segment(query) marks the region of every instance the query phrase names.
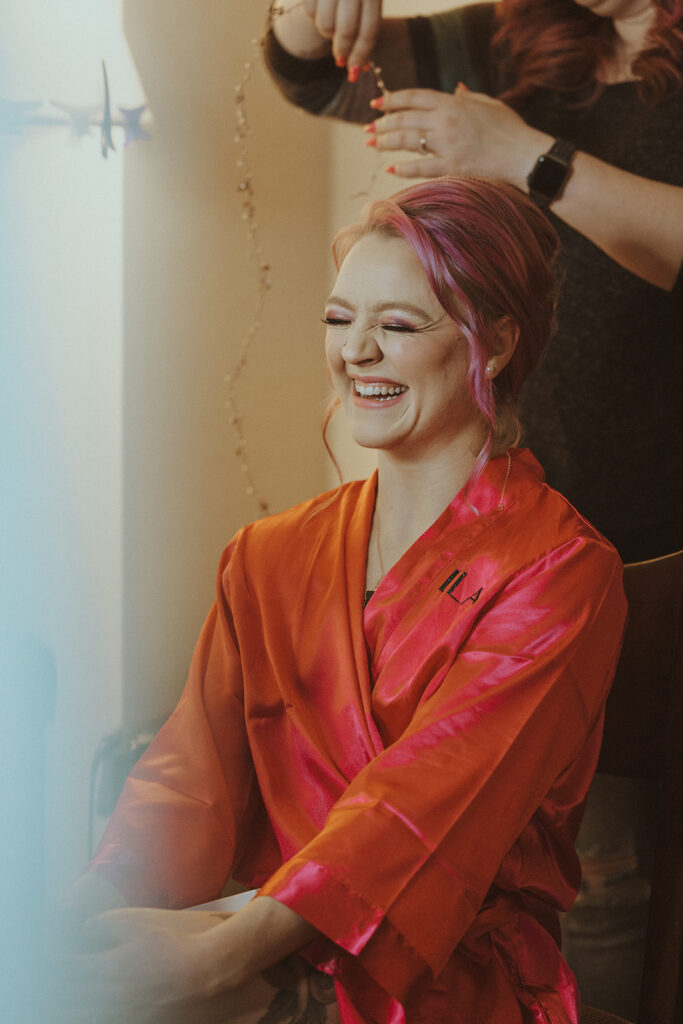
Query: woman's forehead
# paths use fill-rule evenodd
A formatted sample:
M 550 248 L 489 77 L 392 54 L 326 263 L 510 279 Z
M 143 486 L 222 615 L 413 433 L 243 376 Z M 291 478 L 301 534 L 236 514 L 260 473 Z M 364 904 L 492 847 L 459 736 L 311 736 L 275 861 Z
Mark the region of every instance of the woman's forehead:
M 424 309 L 434 310 L 441 307 L 431 287 L 425 271 L 416 253 L 408 242 L 398 237 L 374 232 L 363 236 L 351 247 L 341 264 L 333 290 L 334 296 L 352 301 L 362 301 L 369 304 L 400 301 L 417 305 Z

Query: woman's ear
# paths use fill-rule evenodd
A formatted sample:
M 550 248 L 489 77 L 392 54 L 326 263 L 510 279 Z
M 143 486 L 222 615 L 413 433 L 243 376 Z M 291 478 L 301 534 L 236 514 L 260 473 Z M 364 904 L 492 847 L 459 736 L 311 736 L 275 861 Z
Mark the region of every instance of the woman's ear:
M 493 323 L 490 340 L 490 349 L 486 367 L 486 376 L 492 380 L 501 372 L 511 359 L 517 345 L 519 337 L 519 325 L 509 316 L 503 316 Z

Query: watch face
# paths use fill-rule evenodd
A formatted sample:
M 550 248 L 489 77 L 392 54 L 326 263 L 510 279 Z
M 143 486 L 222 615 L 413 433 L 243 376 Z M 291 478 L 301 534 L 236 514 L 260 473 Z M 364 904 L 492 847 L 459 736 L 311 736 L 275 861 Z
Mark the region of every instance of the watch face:
M 539 157 L 528 179 L 529 189 L 549 198 L 554 197 L 566 179 L 568 172 L 568 165 L 546 154 Z

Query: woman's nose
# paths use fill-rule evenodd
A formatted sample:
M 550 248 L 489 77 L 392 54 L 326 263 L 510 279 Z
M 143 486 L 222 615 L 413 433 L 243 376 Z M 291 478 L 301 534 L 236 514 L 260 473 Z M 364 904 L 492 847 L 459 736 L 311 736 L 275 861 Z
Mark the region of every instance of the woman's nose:
M 382 359 L 382 351 L 377 341 L 374 327 L 363 328 L 359 326 L 353 325 L 348 332 L 341 350 L 342 356 L 346 362 L 356 365 L 365 365 L 377 362 Z

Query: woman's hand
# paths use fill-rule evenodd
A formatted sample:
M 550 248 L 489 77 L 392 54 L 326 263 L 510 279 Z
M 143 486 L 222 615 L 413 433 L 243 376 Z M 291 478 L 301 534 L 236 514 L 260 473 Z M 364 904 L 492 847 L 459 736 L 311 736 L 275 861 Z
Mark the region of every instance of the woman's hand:
M 66 990 L 60 985 L 60 999 L 64 1020 L 79 1020 L 84 1015 L 103 1022 L 133 1019 L 139 1024 L 169 1024 L 174 1020 L 227 1021 L 226 1003 L 232 981 L 229 962 L 221 962 L 221 948 L 211 940 L 211 931 L 231 916 L 209 911 L 171 911 L 147 909 L 111 910 L 87 921 L 81 932 L 77 951 L 66 957 L 59 958 L 55 966 L 66 982 Z
M 128 1020 L 141 1024 L 227 1024 L 232 1020 L 258 1019 L 263 1011 L 264 988 L 271 989 L 260 976 L 263 971 L 310 941 L 318 932 L 290 908 L 269 897 L 258 897 L 232 915 L 213 911 L 173 911 L 146 909 L 113 910 L 87 920 L 82 928 L 76 950 L 53 958 L 53 970 L 57 978 L 55 999 L 64 1009 L 52 1015 L 62 1024 L 118 1024 Z
M 316 41 L 331 42 L 332 55 L 339 66 L 348 66 L 349 80 L 355 81 L 360 71 L 371 60 L 382 20 L 382 0 L 283 0 L 278 5 L 285 13 L 274 18 L 274 30 L 281 43 L 290 53 L 304 58 L 320 55 L 320 49 L 315 46 Z
M 118 909 L 127 906 L 123 896 L 116 888 L 96 873 L 89 872 L 80 876 L 59 900 L 51 912 L 48 922 L 48 942 L 57 949 L 78 948 L 81 934 L 87 920 L 110 910 Z
M 350 80 L 356 78 L 358 72 L 371 60 L 382 18 L 382 0 L 303 0 L 304 8 L 322 37 L 332 41 L 332 55 L 340 66 L 348 66 Z
M 419 88 L 388 93 L 371 104 L 386 114 L 364 129 L 371 134 L 368 143 L 382 150 L 410 150 L 419 154 L 418 158 L 396 164 L 392 171 L 405 178 L 468 174 L 505 181 L 527 192 L 526 178 L 540 155 L 548 151 L 554 137 L 531 127 L 507 105 L 482 93 L 473 93 L 461 84 L 452 95 Z M 671 290 L 681 269 L 683 250 L 683 189 L 633 175 L 577 150 L 566 187 L 551 208 L 556 215 L 593 242 L 620 265 L 658 287 Z
M 538 157 L 552 142 L 552 137 L 527 125 L 519 115 L 503 102 L 481 93 L 473 93 L 460 83 L 453 95 L 425 89 L 410 89 L 385 94 L 381 101 L 382 116 L 364 130 L 370 133 L 369 145 L 375 144 L 378 150 L 409 150 L 419 154 L 418 158 L 396 164 L 393 170 L 396 175 L 408 178 L 463 174 L 479 175 L 505 181 L 526 191 L 526 177 Z

